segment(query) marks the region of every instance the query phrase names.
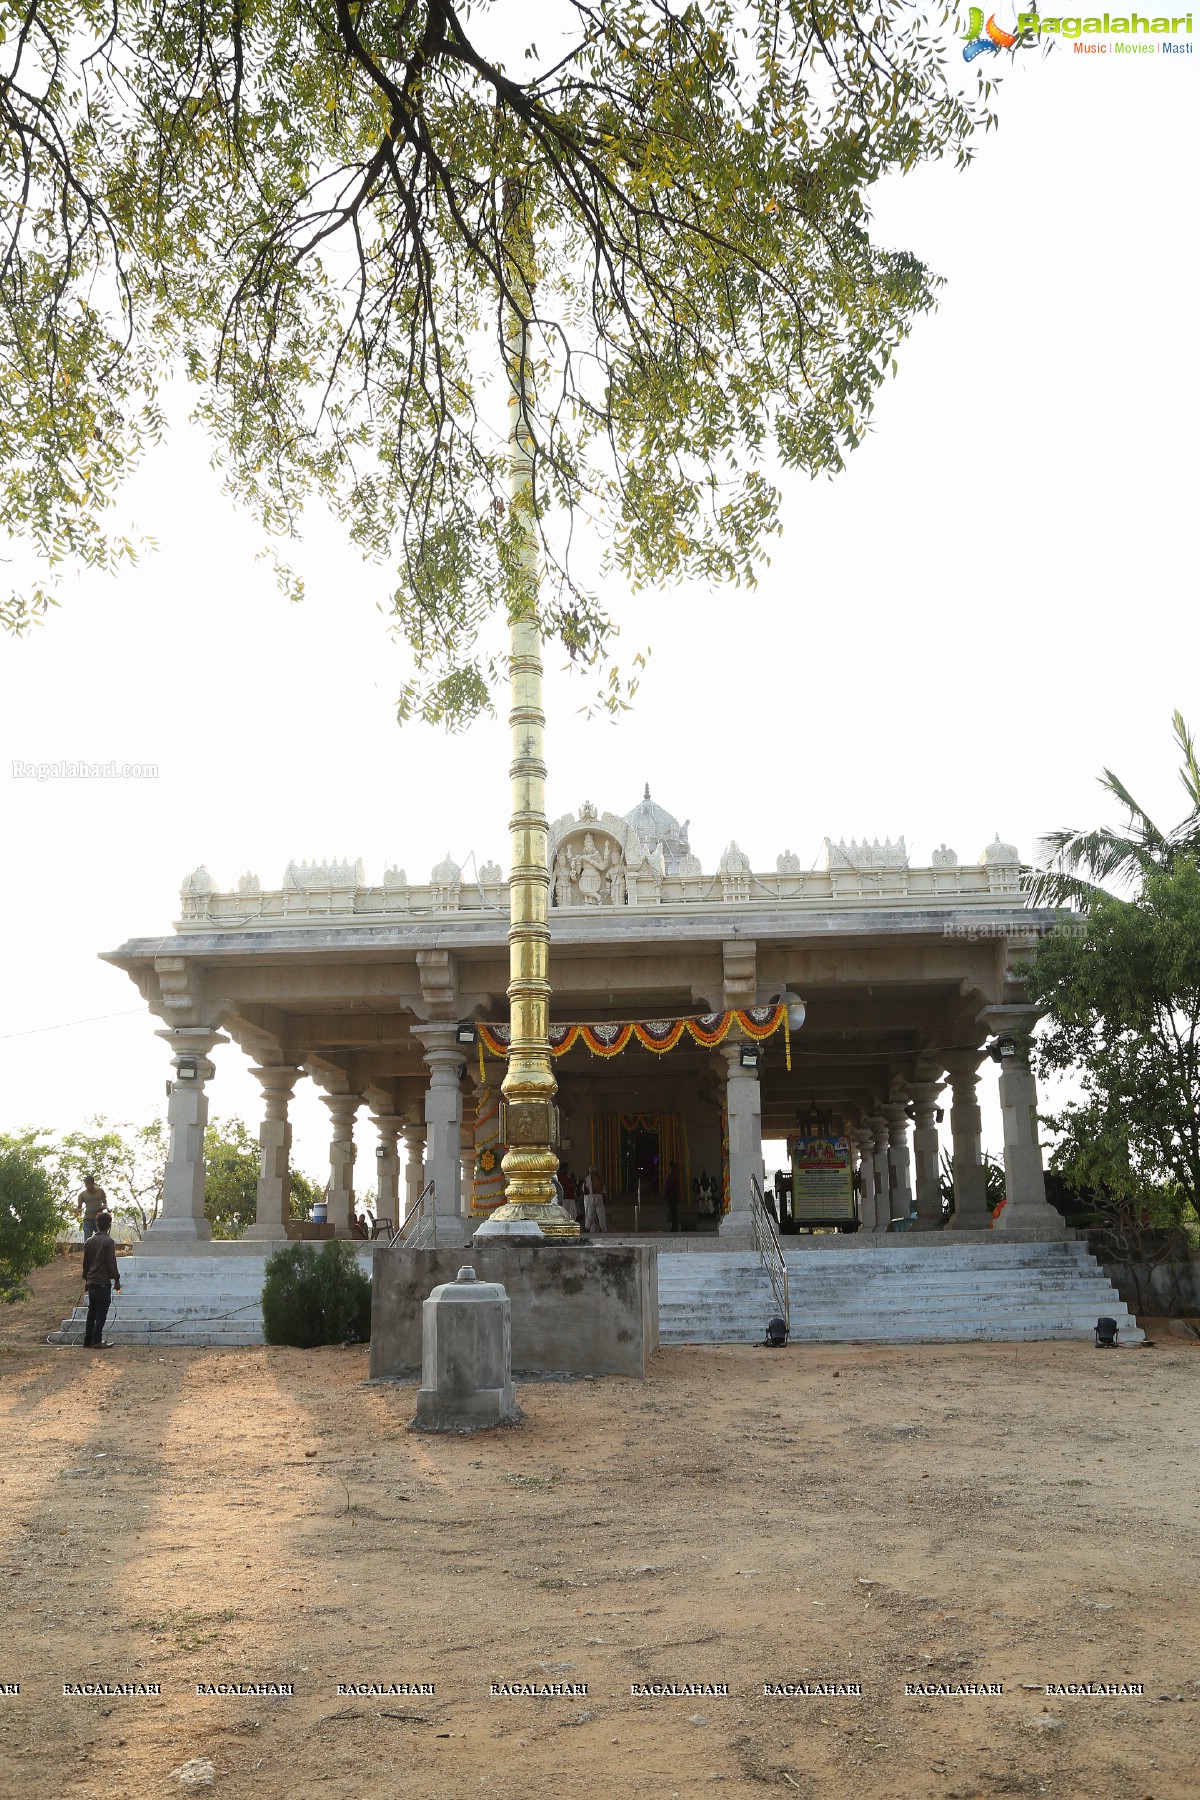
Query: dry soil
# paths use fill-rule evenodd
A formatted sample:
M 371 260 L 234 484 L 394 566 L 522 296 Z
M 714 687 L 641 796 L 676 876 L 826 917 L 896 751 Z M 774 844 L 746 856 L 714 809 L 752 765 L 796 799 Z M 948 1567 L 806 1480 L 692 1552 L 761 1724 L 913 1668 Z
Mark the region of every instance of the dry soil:
M 7 1590 L 0 1681 L 21 1688 L 0 1698 L 0 1793 L 137 1800 L 163 1795 L 440 1800 L 458 1796 L 760 1797 L 768 1789 L 817 1800 L 1038 1795 L 1096 1800 L 1193 1800 L 1200 1792 L 1196 1497 L 1200 1344 L 1183 1326 L 1154 1325 L 1154 1347 L 1103 1352 L 1086 1345 L 672 1349 L 658 1353 L 646 1383 L 600 1380 L 523 1386 L 523 1424 L 466 1439 L 409 1434 L 413 1388 L 367 1386 L 364 1351 L 121 1349 L 91 1354 L 42 1341 L 74 1296 L 75 1265 L 41 1271 L 32 1299 L 0 1316 L 0 1578 Z M 292 1697 L 197 1695 L 198 1683 L 293 1684 Z M 861 1684 L 861 1694 L 764 1695 L 764 1683 Z M 160 1684 L 159 1694 L 63 1695 L 64 1683 Z M 434 1685 L 434 1693 L 344 1694 L 350 1683 Z M 492 1683 L 587 1689 L 538 1698 L 492 1694 Z M 657 1682 L 729 1691 L 635 1696 L 632 1685 Z M 1069 1683 L 1140 1687 L 1139 1693 L 1046 1693 Z M 909 1693 L 916 1687 L 1002 1686 L 1002 1693 Z

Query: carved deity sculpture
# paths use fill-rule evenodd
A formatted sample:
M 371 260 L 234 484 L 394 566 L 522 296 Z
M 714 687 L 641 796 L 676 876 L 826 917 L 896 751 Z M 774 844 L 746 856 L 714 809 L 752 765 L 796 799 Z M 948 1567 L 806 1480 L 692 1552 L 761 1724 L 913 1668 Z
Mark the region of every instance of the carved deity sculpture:
M 572 875 L 578 884 L 580 897 L 584 904 L 597 905 L 602 903 L 604 875 L 609 863 L 609 844 L 605 843 L 603 855 L 597 850 L 592 834 L 588 833 L 585 838 L 583 849 L 579 857 L 572 860 Z
M 567 908 L 573 904 L 572 861 L 569 851 L 564 847 L 555 856 L 552 871 L 552 890 L 554 906 Z

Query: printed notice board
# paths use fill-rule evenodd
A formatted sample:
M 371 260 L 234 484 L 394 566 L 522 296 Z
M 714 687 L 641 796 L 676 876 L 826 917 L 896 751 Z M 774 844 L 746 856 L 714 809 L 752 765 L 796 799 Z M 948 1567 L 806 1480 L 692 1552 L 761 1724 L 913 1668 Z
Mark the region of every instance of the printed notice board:
M 831 1136 L 803 1136 L 789 1140 L 792 1169 L 792 1217 L 797 1224 L 831 1224 L 852 1223 L 856 1220 L 851 1143 L 847 1137 Z

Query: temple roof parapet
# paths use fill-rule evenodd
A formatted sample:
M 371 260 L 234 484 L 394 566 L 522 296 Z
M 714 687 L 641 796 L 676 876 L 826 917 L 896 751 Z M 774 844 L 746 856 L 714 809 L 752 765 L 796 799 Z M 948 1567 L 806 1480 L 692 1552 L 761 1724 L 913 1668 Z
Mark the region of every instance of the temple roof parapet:
M 623 909 L 680 908 L 736 914 L 749 908 L 814 913 L 839 906 L 954 907 L 1022 902 L 1021 865 L 1016 847 L 996 837 L 973 862 L 963 863 L 945 843 L 933 851 L 929 866 L 912 867 L 905 840 L 825 840 L 825 867 L 804 869 L 794 851 L 783 850 L 771 871 L 758 872 L 733 839 L 709 873 L 686 845 L 686 826 L 677 828 L 670 848 L 661 838 L 650 848 L 629 815 L 602 812 L 587 802 L 556 820 L 549 830 L 552 911 L 579 917 Z M 460 865 L 448 852 L 424 881 L 411 882 L 400 865 L 388 865 L 377 882 L 368 882 L 362 859 L 289 863 L 279 889 L 263 889 L 256 874 L 243 874 L 230 891 L 223 891 L 203 864 L 183 881 L 177 930 L 271 927 L 326 919 L 375 921 L 470 913 L 508 913 L 507 882 L 498 862 L 467 859 Z

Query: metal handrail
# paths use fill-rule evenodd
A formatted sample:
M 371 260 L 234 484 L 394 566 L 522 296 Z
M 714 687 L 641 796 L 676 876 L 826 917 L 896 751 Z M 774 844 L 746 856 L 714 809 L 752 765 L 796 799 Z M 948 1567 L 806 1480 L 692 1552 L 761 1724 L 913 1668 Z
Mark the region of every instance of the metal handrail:
M 786 1328 L 790 1332 L 790 1304 L 787 1266 L 774 1221 L 766 1207 L 761 1187 L 756 1177 L 751 1174 L 752 1202 L 751 1209 L 754 1226 L 755 1244 L 771 1283 L 775 1299 Z
M 391 1236 L 389 1240 L 389 1249 L 401 1243 L 411 1248 L 425 1247 L 419 1240 L 425 1227 L 429 1228 L 431 1247 L 437 1248 L 436 1233 L 435 1181 L 431 1178 L 422 1191 L 417 1201 Z

